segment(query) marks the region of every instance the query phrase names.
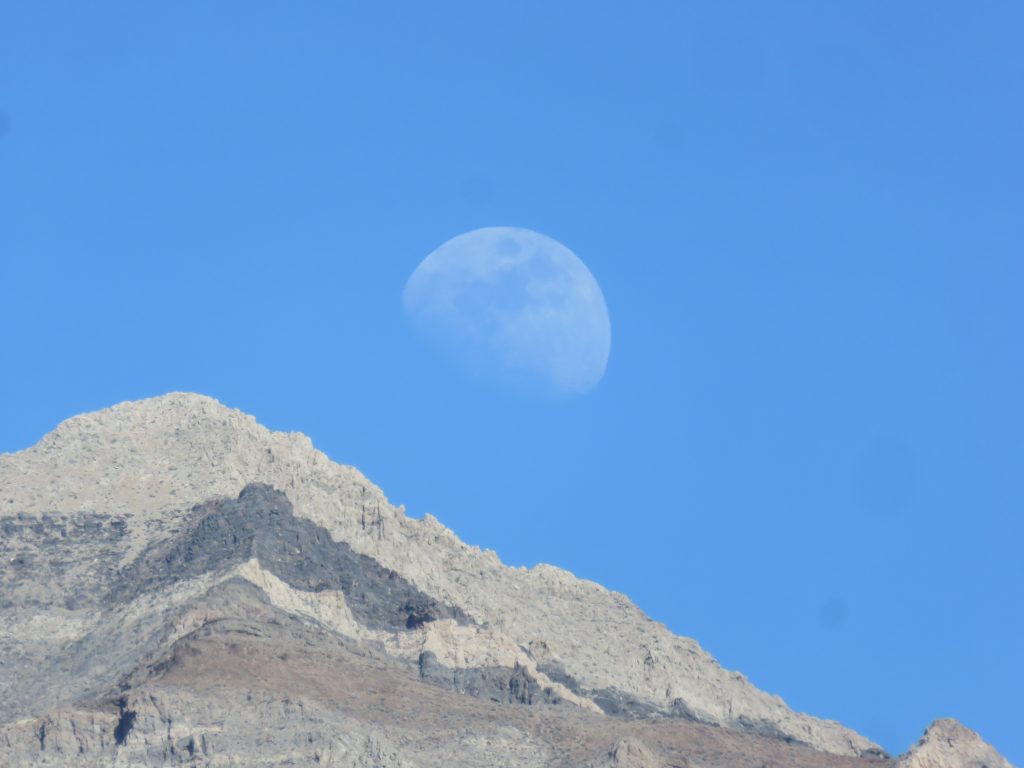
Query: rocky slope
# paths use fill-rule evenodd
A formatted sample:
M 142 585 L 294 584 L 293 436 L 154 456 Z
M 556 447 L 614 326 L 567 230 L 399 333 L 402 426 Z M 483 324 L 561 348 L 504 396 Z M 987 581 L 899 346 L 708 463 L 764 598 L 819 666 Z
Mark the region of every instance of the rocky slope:
M 6 764 L 267 765 L 315 763 L 340 766 L 575 765 L 868 765 L 889 763 L 879 747 L 841 725 L 803 715 L 719 665 L 692 640 L 675 636 L 619 595 L 551 566 L 506 568 L 493 553 L 465 545 L 433 518 L 410 519 L 355 469 L 332 463 L 302 435 L 269 432 L 248 416 L 199 395 L 171 394 L 69 419 L 29 450 L 0 456 L 0 721 L 0 760 Z
M 946 718 L 935 721 L 928 729 L 920 741 L 905 755 L 900 758 L 896 768 L 1013 768 L 993 747 L 983 741 L 980 736 L 953 719 Z

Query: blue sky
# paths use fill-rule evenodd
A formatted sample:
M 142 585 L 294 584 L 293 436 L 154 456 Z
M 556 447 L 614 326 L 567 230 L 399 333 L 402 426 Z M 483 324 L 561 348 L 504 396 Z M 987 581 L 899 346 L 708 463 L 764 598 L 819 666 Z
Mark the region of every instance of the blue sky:
M 415 516 L 431 512 L 471 543 L 495 549 L 513 565 L 549 561 L 628 594 L 644 609 L 800 710 L 840 720 L 899 753 L 937 716 L 961 717 L 1017 763 L 1024 763 L 1021 731 L 1024 466 L 1024 210 L 1023 6 L 1015 2 L 267 3 L 241 3 L 3 3 L 0 7 L 0 450 L 22 449 L 71 414 L 173 390 L 200 391 L 254 414 L 269 427 L 307 432 L 332 458 L 358 466 Z M 531 228 L 563 242 L 584 260 L 603 288 L 612 320 L 611 356 L 603 383 L 582 398 L 540 398 L 471 378 L 420 344 L 400 311 L 403 284 L 422 258 L 457 234 L 492 224 Z

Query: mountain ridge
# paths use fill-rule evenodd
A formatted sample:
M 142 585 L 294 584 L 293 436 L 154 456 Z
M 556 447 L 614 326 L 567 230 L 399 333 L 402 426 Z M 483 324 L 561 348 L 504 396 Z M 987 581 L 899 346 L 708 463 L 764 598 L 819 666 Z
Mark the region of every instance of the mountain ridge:
M 494 552 L 467 545 L 432 516 L 411 519 L 358 470 L 332 462 L 303 435 L 268 431 L 249 416 L 202 395 L 175 393 L 68 418 L 30 449 L 0 456 L 0 511 L 43 541 L 67 538 L 48 533 L 78 526 L 76 539 L 90 557 L 57 559 L 61 573 L 30 563 L 19 567 L 32 578 L 11 579 L 9 621 L 0 641 L 33 659 L 76 658 L 82 680 L 93 682 L 78 697 L 96 697 L 120 674 L 205 627 L 195 603 L 237 581 L 252 586 L 280 615 L 313 623 L 330 634 L 377 651 L 438 688 L 480 699 L 567 707 L 596 717 L 687 722 L 853 758 L 884 759 L 881 748 L 842 725 L 790 711 L 781 699 L 754 688 L 741 674 L 725 670 L 692 639 L 675 636 L 620 595 L 549 564 L 520 569 L 503 565 Z M 18 708 L 50 709 L 70 703 L 54 697 L 60 681 L 31 678 L 26 684 L 0 678 L 8 702 L 0 718 L 17 720 Z M 90 593 L 82 584 L 107 589 L 102 616 L 117 618 L 123 636 L 112 646 L 89 610 Z M 622 755 L 644 754 L 644 749 L 623 748 Z M 12 559 L 34 555 L 27 546 Z M 240 552 L 239 535 L 252 546 Z M 115 661 L 96 661 L 105 652 Z

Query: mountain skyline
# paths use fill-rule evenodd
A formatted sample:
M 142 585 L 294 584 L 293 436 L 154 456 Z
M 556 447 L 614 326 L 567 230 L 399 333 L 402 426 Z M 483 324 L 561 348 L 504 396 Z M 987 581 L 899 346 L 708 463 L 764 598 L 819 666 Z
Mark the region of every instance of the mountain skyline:
M 1024 397 L 1024 236 L 1022 232 L 1024 5 L 1003 0 L 973 6 L 918 0 L 897 4 L 644 0 L 628 7 L 588 3 L 280 4 L 259 0 L 144 6 L 124 0 L 76 4 L 0 2 L 0 451 L 22 451 L 68 417 L 174 391 L 204 392 L 276 429 L 303 431 L 333 459 L 361 469 L 418 520 L 430 516 L 516 567 L 548 562 L 625 595 L 678 636 L 697 638 L 720 662 L 799 711 L 838 721 L 897 755 L 938 716 L 955 717 L 1024 765 L 1018 698 L 1023 687 L 1024 523 Z M 586 367 L 541 381 L 572 383 L 553 394 L 486 374 L 494 336 L 462 358 L 432 347 L 402 294 L 421 264 L 455 238 L 494 228 L 536 231 L 572 252 L 599 286 L 613 329 L 610 340 L 596 303 Z M 472 336 L 511 298 L 473 283 L 443 327 Z M 499 326 L 527 336 L 530 364 L 551 375 L 553 360 L 574 360 L 529 322 Z
M 493 552 L 466 545 L 434 518 L 410 519 L 354 468 L 334 464 L 299 433 L 274 433 L 210 398 L 178 393 L 72 417 L 27 451 L 0 455 L 3 539 L 4 633 L 0 748 L 14 763 L 99 765 L 123 758 L 139 763 L 275 764 L 284 759 L 339 765 L 478 765 L 481 758 L 443 733 L 460 722 L 485 743 L 496 736 L 493 723 L 508 720 L 521 765 L 594 765 L 605 754 L 611 765 L 738 765 L 778 758 L 787 764 L 887 766 L 885 751 L 841 725 L 793 712 L 778 698 L 754 689 L 741 674 L 724 670 L 691 639 L 675 637 L 619 595 L 550 565 L 510 569 Z M 398 721 L 394 702 L 383 710 L 344 679 L 366 675 L 370 692 L 377 690 L 382 661 L 408 698 L 423 684 L 499 705 L 497 720 L 468 720 L 462 704 L 438 700 L 436 733 L 422 731 L 428 712 L 411 708 Z M 940 720 L 896 768 L 933 765 L 936 758 L 955 768 L 977 759 L 1009 767 L 996 752 L 957 722 Z M 257 672 L 221 659 L 223 645 L 242 658 L 271 653 Z M 237 719 L 256 693 L 277 719 Z M 561 724 L 552 732 L 517 723 L 523 706 L 535 717 Z M 318 735 L 328 720 L 348 717 L 338 737 Z M 286 682 L 309 665 L 320 682 Z M 341 685 L 325 700 L 324 682 L 337 676 Z M 375 745 L 360 753 L 361 733 Z M 512 754 L 498 749 L 486 763 Z

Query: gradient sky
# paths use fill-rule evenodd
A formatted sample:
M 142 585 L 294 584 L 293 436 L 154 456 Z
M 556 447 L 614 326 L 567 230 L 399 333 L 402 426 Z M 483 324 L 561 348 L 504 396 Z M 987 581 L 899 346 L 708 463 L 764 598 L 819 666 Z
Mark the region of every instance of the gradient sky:
M 177 389 L 207 393 L 277 429 L 302 430 L 334 459 L 358 466 L 416 517 L 430 511 L 469 543 L 496 549 L 508 564 L 551 562 L 630 595 L 643 609 L 798 709 L 840 720 L 897 753 L 908 747 L 935 716 L 956 716 L 1024 765 L 1020 704 L 1023 687 L 1024 344 L 1024 6 L 1017 2 L 269 3 L 13 2 L 0 7 L 0 451 L 26 448 L 68 415 Z M 584 260 L 604 290 L 613 322 L 607 377 L 591 394 L 573 399 L 529 396 L 473 379 L 421 345 L 400 311 L 403 284 L 421 259 L 455 234 L 492 224 L 532 228 L 558 239 Z

